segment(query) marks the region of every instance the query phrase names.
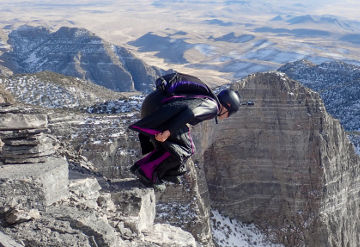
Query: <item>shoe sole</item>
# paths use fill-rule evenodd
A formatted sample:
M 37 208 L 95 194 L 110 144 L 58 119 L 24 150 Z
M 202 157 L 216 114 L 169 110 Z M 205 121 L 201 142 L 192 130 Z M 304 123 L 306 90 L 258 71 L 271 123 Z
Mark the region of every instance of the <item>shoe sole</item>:
M 147 187 L 152 187 L 153 184 L 147 177 L 140 173 L 139 169 L 136 169 L 134 173 L 135 176 L 139 179 L 141 183 Z

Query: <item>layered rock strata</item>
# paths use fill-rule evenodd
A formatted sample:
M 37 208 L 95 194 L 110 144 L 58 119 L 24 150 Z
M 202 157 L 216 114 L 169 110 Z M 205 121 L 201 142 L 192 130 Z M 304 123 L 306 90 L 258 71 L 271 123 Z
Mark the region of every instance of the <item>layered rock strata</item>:
M 350 235 L 343 237 L 339 236 L 341 229 L 334 226 L 335 219 L 330 221 L 326 201 L 338 194 L 327 181 L 335 180 L 335 184 L 343 183 L 339 188 L 349 188 L 356 193 L 357 177 L 348 169 L 358 169 L 358 161 L 352 150 L 352 145 L 346 138 L 339 123 L 328 115 L 318 94 L 309 90 L 282 74 L 283 73 L 257 73 L 232 86 L 240 91 L 244 101 L 255 101 L 255 106 L 243 106 L 237 114 L 217 125 L 211 120 L 195 127 L 193 131 L 197 152 L 194 156 L 195 165 L 182 186 L 169 186 L 166 192 L 158 197 L 156 222 L 173 224 L 191 232 L 200 243 L 211 246 L 211 235 L 208 222 L 209 208 L 213 207 L 219 209 L 230 217 L 234 217 L 246 222 L 255 222 L 260 223 L 272 221 L 277 228 L 282 221 L 299 217 L 297 212 L 306 211 L 302 216 L 302 222 L 296 222 L 298 229 L 304 228 L 304 222 L 312 222 L 311 228 L 305 230 L 302 238 L 316 246 L 332 246 L 343 241 L 351 246 L 357 241 L 354 233 L 356 227 L 346 223 L 352 210 L 337 214 L 336 219 L 344 223 L 343 229 L 349 230 Z M 85 156 L 103 173 L 110 177 L 126 177 L 131 176 L 128 172 L 129 166 L 140 157 L 136 135 L 126 129 L 137 115 L 125 114 L 110 116 L 76 116 L 77 122 L 69 115 L 67 120 L 54 114 L 50 119 L 51 128 L 65 140 L 68 135 L 74 136 L 74 144 L 78 144 L 79 150 Z M 345 208 L 352 204 L 356 216 L 358 209 L 353 204 L 356 200 L 350 195 L 336 199 Z M 341 177 L 351 175 L 352 177 L 341 182 Z M 312 229 L 316 229 L 315 235 L 309 236 Z M 339 174 L 340 178 L 333 177 L 328 174 Z M 334 234 L 327 231 L 335 227 Z M 332 194 L 323 193 L 329 189 Z M 320 242 L 313 243 L 316 238 Z M 345 166 L 340 163 L 352 164 Z M 210 193 L 211 200 L 207 199 Z
M 37 114 L 29 113 L 19 108 L 8 106 L 10 107 L 0 108 L 0 137 L 4 143 L 2 147 L 2 161 L 6 164 L 12 164 L 35 163 L 43 162 L 56 151 L 56 140 L 50 135 L 48 135 L 49 131 L 47 127 L 47 118 L 46 114 L 39 113 Z
M 86 163 L 86 158 L 82 159 L 85 164 L 76 164 L 76 160 L 72 160 L 70 170 L 67 161 L 56 152 L 57 145 L 51 145 L 57 143 L 56 139 L 48 133 L 48 115 L 43 112 L 26 107 L 12 106 L 1 107 L 0 124 L 0 135 L 4 144 L 1 152 L 0 179 L 0 246 L 32 246 L 37 247 L 46 246 L 120 246 L 129 247 L 142 246 L 153 247 L 157 246 L 192 247 L 197 246 L 195 239 L 191 234 L 177 227 L 166 224 L 154 223 L 156 198 L 153 189 L 145 188 L 137 181 L 133 179 L 125 179 L 111 182 L 88 169 L 92 165 Z
M 271 233 L 286 234 L 282 230 L 297 231 L 300 241 L 308 246 L 357 246 L 359 227 L 359 160 L 338 121 L 327 114 L 319 95 L 280 73 L 261 73 L 252 75 L 232 87 L 240 91 L 244 102 L 250 100 L 255 102 L 255 106 L 243 106 L 237 114 L 217 125 L 211 120 L 195 127 L 193 131 L 197 152 L 188 165 L 189 173 L 185 175 L 181 185 L 169 185 L 164 193 L 154 194 L 153 190 L 144 188 L 135 180 L 125 178 L 131 176 L 127 170 L 140 156 L 136 135 L 126 129 L 129 123 L 133 122 L 138 115 L 131 113 L 105 116 L 82 114 L 66 111 L 51 111 L 50 115 L 42 112 L 32 112 L 23 108 L 19 117 L 13 107 L 2 107 L 2 115 L 7 114 L 11 117 L 1 118 L 3 127 L 1 132 L 6 158 L 2 156 L 2 166 L 15 172 L 17 166 L 37 167 L 54 165 L 55 154 L 46 153 L 53 138 L 48 133 L 48 127 L 61 141 L 61 153 L 78 152 L 71 155 L 74 159 L 70 163 L 72 169 L 68 181 L 63 178 L 64 173 L 56 172 L 63 180 L 62 184 L 70 184 L 63 198 L 45 200 L 45 193 L 38 184 L 47 181 L 41 179 L 47 175 L 40 175 L 33 180 L 35 185 L 17 186 L 27 195 L 37 189 L 43 193 L 35 193 L 34 200 L 28 196 L 26 202 L 20 200 L 21 208 L 13 208 L 13 202 L 7 200 L 5 195 L 10 191 L 1 191 L 0 229 L 5 235 L 0 236 L 1 242 L 16 240 L 21 244 L 31 246 L 58 246 L 76 243 L 80 246 L 135 246 L 196 246 L 196 242 L 204 246 L 213 246 L 209 224 L 209 207 L 215 207 L 225 214 L 245 222 L 270 223 Z M 121 179 L 111 183 L 98 174 L 87 172 L 92 165 L 108 177 Z M 11 154 L 21 151 L 23 156 L 14 163 Z M 11 126 L 21 128 L 17 122 L 23 122 L 23 129 L 10 130 Z M 27 146 L 28 153 L 37 157 L 28 157 L 21 146 Z M 8 182 L 2 182 L 3 188 L 11 188 Z M 11 229 L 4 226 L 10 222 L 15 222 Z M 77 165 L 82 154 L 86 157 Z M 43 237 L 38 239 L 39 228 Z M 186 232 L 175 227 L 182 227 Z M 283 224 L 287 221 L 293 224 Z
M 200 180 L 197 172 L 198 168 L 190 158 L 186 164 L 188 173 L 183 176 L 181 185 L 171 184 L 167 184 L 167 187 L 165 191 L 160 193 L 156 193 L 157 199 L 157 203 L 156 207 L 157 213 L 156 222 L 163 223 L 169 223 L 172 225 L 177 226 L 191 233 L 200 244 L 204 247 L 212 247 L 214 246 L 210 224 L 210 204 L 208 203 L 207 196 L 202 193 L 201 178 Z
M 34 112 L 30 109 L 10 106 L 0 108 L 0 137 L 3 143 L 1 152 L 0 181 L 0 189 L 1 195 L 0 200 L 3 210 L 13 208 L 19 203 L 29 209 L 35 208 L 42 209 L 57 201 L 67 197 L 68 169 L 67 163 L 64 159 L 53 156 L 56 150 L 56 142 L 54 137 L 48 134 L 49 130 L 47 127 L 47 118 L 45 114 Z M 5 196 L 11 194 L 11 197 Z M 27 191 L 24 195 L 23 191 Z
M 128 130 L 128 126 L 132 123 L 137 115 L 130 113 L 108 115 L 86 114 L 84 113 L 60 111 L 55 110 L 48 114 L 49 127 L 54 135 L 58 138 L 66 150 L 72 150 L 84 157 L 93 164 L 95 169 L 104 176 L 110 178 L 127 178 L 133 176 L 129 171 L 129 167 L 139 158 L 140 154 L 138 138 L 136 133 Z
M 339 122 L 328 115 L 318 94 L 304 87 L 280 73 L 259 73 L 250 76 L 232 86 L 239 91 L 244 101 L 250 100 L 256 102 L 254 107 L 242 107 L 239 112 L 219 125 L 214 125 L 216 136 L 214 142 L 204 153 L 204 164 L 212 205 L 228 215 L 246 222 L 268 222 L 279 223 L 279 219 L 284 219 L 283 224 L 299 216 L 302 220 L 296 223 L 297 230 L 303 228 L 302 242 L 310 246 L 356 246 L 359 242 L 359 191 L 359 177 L 360 161 Z
M 69 145 L 77 150 L 91 162 L 96 170 L 103 175 L 111 179 L 120 178 L 126 178 L 134 176 L 129 171 L 130 166 L 141 157 L 137 133 L 128 130 L 128 126 L 139 116 L 137 114 L 129 113 L 109 115 L 73 114 L 68 114 L 65 117 L 60 111 L 54 111 L 49 116 L 49 125 L 53 132 L 64 143 L 69 143 Z M 167 190 L 161 193 L 157 193 L 157 202 L 155 222 L 163 224 L 169 224 L 179 227 L 193 234 L 196 240 L 204 246 L 213 246 L 209 218 L 209 202 L 207 194 L 207 188 L 202 171 L 190 160 L 188 164 L 189 172 L 184 178 L 182 185 L 169 184 Z M 67 136 L 72 136 L 71 141 Z
M 53 133 L 60 139 L 62 143 L 66 143 L 87 158 L 98 172 L 110 179 L 125 179 L 133 176 L 129 171 L 130 166 L 141 157 L 137 134 L 127 128 L 138 116 L 131 113 L 108 115 L 75 114 L 69 114 L 65 115 L 58 111 L 49 114 L 49 125 Z M 189 172 L 184 178 L 182 185 L 169 184 L 167 190 L 161 193 L 157 193 L 156 216 L 155 221 L 159 224 L 170 224 L 174 226 L 179 227 L 189 232 L 195 237 L 196 241 L 200 243 L 204 246 L 213 246 L 209 218 L 209 205 L 206 182 L 204 184 L 204 179 L 199 179 L 198 172 L 203 172 L 194 166 L 194 163 L 190 160 L 188 164 Z M 67 138 L 72 135 L 71 139 Z

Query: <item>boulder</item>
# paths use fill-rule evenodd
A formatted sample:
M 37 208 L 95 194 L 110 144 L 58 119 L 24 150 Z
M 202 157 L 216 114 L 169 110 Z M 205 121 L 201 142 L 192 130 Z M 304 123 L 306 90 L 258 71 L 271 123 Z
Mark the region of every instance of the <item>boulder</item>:
M 95 177 L 90 177 L 80 178 L 74 179 L 74 178 L 70 176 L 69 189 L 69 190 L 72 195 L 72 200 L 76 200 L 76 204 L 80 204 L 87 208 L 94 208 L 94 209 L 98 207 L 98 199 L 100 196 L 100 192 L 101 187 Z
M 88 236 L 90 246 L 94 246 L 115 247 L 122 246 L 123 241 L 120 236 L 115 230 L 109 223 L 105 217 L 101 217 L 97 214 L 93 212 L 89 211 L 79 210 L 73 207 L 52 207 L 47 210 L 48 214 L 49 213 L 58 220 L 66 221 L 70 223 L 71 228 L 79 231 Z
M 25 246 L 17 242 L 11 237 L 7 235 L 0 231 L 0 247 L 23 247 Z
M 49 158 L 45 163 L 35 164 L 4 165 L 0 167 L 0 208 L 13 208 L 19 206 L 31 209 L 31 208 L 42 209 L 60 200 L 68 197 L 68 163 L 62 158 L 57 158 Z
M 6 113 L 4 114 L 0 114 L 0 130 L 9 130 L 7 129 L 16 130 L 29 129 L 42 128 L 47 126 L 47 116 L 44 114 L 20 114 L 10 113 Z
M 132 230 L 133 232 L 140 233 L 144 230 L 152 227 L 154 222 L 155 216 L 155 196 L 153 188 L 145 188 L 137 181 L 133 179 L 124 179 L 113 183 L 114 189 L 111 193 L 111 197 L 119 212 L 121 212 L 121 218 L 124 222 L 126 226 Z
M 21 209 L 17 209 L 15 208 L 5 214 L 5 219 L 7 223 L 11 225 L 20 223 L 40 218 L 40 214 L 38 210 L 36 209 L 25 210 Z
M 176 227 L 166 224 L 155 224 L 152 228 L 144 231 L 144 235 L 147 242 L 155 243 L 160 246 L 183 247 L 198 247 L 194 237 L 190 233 L 185 231 L 178 227 Z

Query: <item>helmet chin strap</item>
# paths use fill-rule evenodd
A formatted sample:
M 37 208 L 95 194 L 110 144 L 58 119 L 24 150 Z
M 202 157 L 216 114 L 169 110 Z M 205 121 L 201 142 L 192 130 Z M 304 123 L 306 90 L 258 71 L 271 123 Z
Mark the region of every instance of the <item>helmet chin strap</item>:
M 225 106 L 223 105 L 222 104 L 219 112 L 215 118 L 215 121 L 217 125 L 218 123 L 218 117 L 220 117 L 225 114 L 228 113 L 230 116 L 230 109 L 229 109 Z M 229 104 L 227 104 L 229 108 L 230 108 L 231 105 Z M 226 109 L 226 111 L 223 110 Z
M 225 114 L 230 112 L 228 111 L 226 111 L 222 113 L 217 115 L 218 117 L 219 115 L 219 117 L 224 115 Z
M 230 109 L 229 109 L 231 105 L 229 104 L 228 103 L 228 107 L 227 107 L 223 105 L 221 105 L 221 108 L 219 114 L 217 114 L 217 116 L 221 116 L 227 113 L 230 113 Z M 224 113 L 223 110 L 225 107 L 226 111 Z
M 223 110 L 224 106 L 222 104 L 218 114 L 216 115 L 215 119 L 215 123 L 218 124 L 218 116 L 220 116 L 224 114 L 225 113 L 221 113 Z

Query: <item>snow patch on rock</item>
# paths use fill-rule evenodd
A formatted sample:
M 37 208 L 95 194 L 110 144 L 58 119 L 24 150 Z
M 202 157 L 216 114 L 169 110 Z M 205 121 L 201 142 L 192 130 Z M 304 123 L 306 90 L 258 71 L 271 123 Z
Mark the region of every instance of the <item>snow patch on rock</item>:
M 283 245 L 277 244 L 273 244 L 266 240 L 266 238 L 256 226 L 252 224 L 245 224 L 233 219 L 223 216 L 220 212 L 216 210 L 212 210 L 211 223 L 212 231 L 214 240 L 218 246 L 235 247 L 283 247 Z

